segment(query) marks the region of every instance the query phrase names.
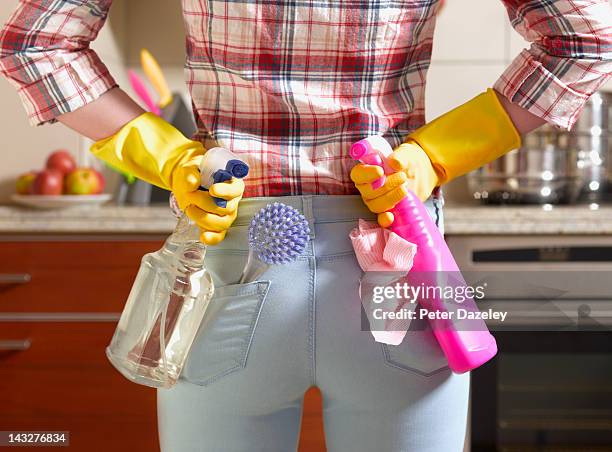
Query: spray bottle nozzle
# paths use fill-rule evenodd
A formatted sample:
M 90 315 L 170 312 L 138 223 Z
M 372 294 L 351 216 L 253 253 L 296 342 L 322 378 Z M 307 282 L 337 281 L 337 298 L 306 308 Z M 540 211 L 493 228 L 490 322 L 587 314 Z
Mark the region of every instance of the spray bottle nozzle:
M 200 169 L 202 179 L 201 182 L 201 190 L 208 190 L 211 184 L 229 181 L 232 177 L 243 178 L 248 175 L 249 169 L 248 165 L 227 149 L 219 147 L 209 149 L 205 154 Z M 227 201 L 221 198 L 212 197 L 215 204 L 220 207 L 227 207 Z
M 227 162 L 225 169 L 233 175 L 233 177 L 239 178 L 243 178 L 247 176 L 249 171 L 248 165 L 244 162 L 240 160 L 236 159 L 232 159 Z

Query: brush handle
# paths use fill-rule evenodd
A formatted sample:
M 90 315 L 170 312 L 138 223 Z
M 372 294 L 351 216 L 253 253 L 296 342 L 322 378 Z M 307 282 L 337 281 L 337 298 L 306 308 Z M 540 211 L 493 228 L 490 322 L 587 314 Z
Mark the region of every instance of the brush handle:
M 147 49 L 142 49 L 140 55 L 141 61 L 141 65 L 147 77 L 160 97 L 158 104 L 161 109 L 165 108 L 172 102 L 173 98 L 165 77 L 157 61 Z
M 249 283 L 255 281 L 260 278 L 262 274 L 270 268 L 270 266 L 259 259 L 255 254 L 252 248 L 250 248 L 247 260 L 240 279 L 238 283 L 243 284 Z
M 128 70 L 128 75 L 130 83 L 133 89 L 138 96 L 144 103 L 147 107 L 149 111 L 159 116 L 161 112 L 158 106 L 154 102 L 151 97 L 146 87 L 140 77 L 132 70 Z

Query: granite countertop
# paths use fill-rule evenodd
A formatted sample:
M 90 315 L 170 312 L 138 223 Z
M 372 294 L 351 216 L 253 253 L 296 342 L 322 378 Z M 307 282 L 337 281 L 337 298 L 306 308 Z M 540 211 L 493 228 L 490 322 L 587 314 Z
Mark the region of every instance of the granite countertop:
M 612 235 L 612 206 L 601 207 L 592 211 L 589 206 L 555 207 L 549 211 L 537 206 L 507 206 L 501 207 L 483 206 L 460 207 L 447 205 L 444 209 L 447 235 L 536 234 L 575 234 Z M 166 206 L 152 207 L 129 207 L 108 205 L 97 208 L 84 208 L 48 211 L 9 206 L 0 206 L 0 234 L 64 234 L 68 233 L 99 234 L 167 234 L 173 230 L 176 220 Z
M 600 207 L 594 211 L 587 205 L 560 206 L 547 210 L 540 206 L 490 206 L 456 207 L 449 206 L 444 208 L 446 234 L 455 235 L 491 235 L 495 234 L 528 235 L 548 234 L 553 235 L 612 235 L 612 206 Z
M 177 220 L 167 206 L 143 207 L 106 205 L 99 207 L 89 207 L 52 210 L 42 210 L 11 206 L 0 206 L 0 233 L 19 233 L 24 234 L 49 233 L 136 234 L 167 234 L 173 230 Z

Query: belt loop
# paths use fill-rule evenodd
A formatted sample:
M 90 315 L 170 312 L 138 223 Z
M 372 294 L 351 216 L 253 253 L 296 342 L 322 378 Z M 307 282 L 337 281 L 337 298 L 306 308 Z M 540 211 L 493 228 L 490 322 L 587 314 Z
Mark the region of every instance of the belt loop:
M 315 221 L 313 210 L 312 195 L 306 195 L 302 197 L 302 208 L 303 214 L 307 220 L 309 224 L 310 230 L 310 238 L 311 240 L 315 238 L 315 229 L 314 225 Z

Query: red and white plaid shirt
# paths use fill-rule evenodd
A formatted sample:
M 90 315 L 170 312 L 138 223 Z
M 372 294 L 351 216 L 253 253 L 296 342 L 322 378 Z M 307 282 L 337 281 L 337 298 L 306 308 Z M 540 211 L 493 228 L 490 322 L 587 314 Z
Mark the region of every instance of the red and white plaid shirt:
M 430 60 L 438 0 L 326 0 L 322 2 L 277 0 L 182 0 L 187 36 L 186 78 L 192 95 L 200 139 L 207 145 L 210 139 L 246 158 L 251 167 L 246 196 L 266 196 L 297 194 L 354 194 L 348 171 L 354 163 L 347 153 L 352 143 L 370 134 L 382 134 L 394 145 L 424 123 L 424 93 L 426 74 Z M 503 0 L 515 29 L 533 44 L 521 53 L 493 86 L 510 100 L 556 126 L 570 128 L 588 98 L 612 72 L 612 13 L 608 0 Z M 22 0 L 0 35 L 0 71 L 17 86 L 30 119 L 35 125 L 54 120 L 57 116 L 84 106 L 117 84 L 89 45 L 105 21 L 112 0 Z

